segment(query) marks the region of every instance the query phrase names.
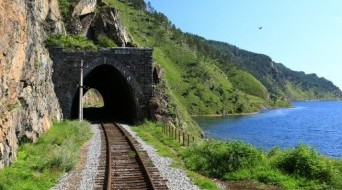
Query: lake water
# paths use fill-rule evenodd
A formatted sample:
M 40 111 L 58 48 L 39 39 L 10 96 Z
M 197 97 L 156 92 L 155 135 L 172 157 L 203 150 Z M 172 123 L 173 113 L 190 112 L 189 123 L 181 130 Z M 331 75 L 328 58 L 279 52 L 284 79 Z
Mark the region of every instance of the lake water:
M 207 136 L 213 138 L 224 140 L 241 140 L 261 148 L 266 151 L 276 146 L 283 148 L 294 147 L 301 143 L 307 144 L 324 154 L 333 157 L 342 158 L 342 101 L 333 101 L 329 102 L 293 102 L 293 108 L 268 110 L 254 115 L 219 117 L 216 118 L 200 117 L 195 118 Z

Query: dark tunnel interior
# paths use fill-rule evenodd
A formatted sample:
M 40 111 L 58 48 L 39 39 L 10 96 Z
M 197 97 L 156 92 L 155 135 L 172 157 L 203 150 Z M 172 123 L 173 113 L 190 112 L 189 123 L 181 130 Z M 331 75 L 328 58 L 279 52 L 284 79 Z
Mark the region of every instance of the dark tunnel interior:
M 107 65 L 101 65 L 92 70 L 88 75 L 84 77 L 84 91 L 83 96 L 87 90 L 93 88 L 99 91 L 102 96 L 104 103 L 104 107 L 100 108 L 90 107 L 92 108 L 84 108 L 83 113 L 84 119 L 94 123 L 101 122 L 120 122 L 129 124 L 133 123 L 136 118 L 137 114 L 137 104 L 135 96 L 133 91 L 131 87 L 127 82 L 124 76 L 117 70 L 113 66 Z M 78 117 L 79 93 L 77 93 L 74 98 L 73 102 L 72 111 L 72 118 L 75 119 Z

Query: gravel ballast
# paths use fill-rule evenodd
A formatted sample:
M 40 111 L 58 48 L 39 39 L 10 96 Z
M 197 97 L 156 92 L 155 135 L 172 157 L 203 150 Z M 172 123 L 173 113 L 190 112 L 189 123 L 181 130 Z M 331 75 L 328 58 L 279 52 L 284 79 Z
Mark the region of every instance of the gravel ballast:
M 167 180 L 167 186 L 172 190 L 199 190 L 199 188 L 191 183 L 190 179 L 187 177 L 185 172 L 179 169 L 171 167 L 172 161 L 172 159 L 159 156 L 156 151 L 155 148 L 150 145 L 146 144 L 141 138 L 137 136 L 135 132 L 131 130 L 131 128 L 127 125 L 121 124 L 123 127 L 125 129 L 138 141 L 141 146 L 147 153 L 155 166 L 159 171 L 162 177 Z
M 79 189 L 84 190 L 94 189 L 93 188 L 95 184 L 95 178 L 97 174 L 97 170 L 99 163 L 99 158 L 101 154 L 101 137 L 99 127 L 99 125 L 92 125 L 92 129 L 94 134 L 91 140 L 90 139 L 90 144 L 88 148 L 86 166 L 82 173 L 82 178 L 81 182 L 80 187 Z
M 50 190 L 60 190 L 73 189 L 90 190 L 94 188 L 95 184 L 95 178 L 97 174 L 97 169 L 99 164 L 99 160 L 101 152 L 101 136 L 100 132 L 99 125 L 92 125 L 93 137 L 89 141 L 89 145 L 87 148 L 87 156 L 83 170 L 80 175 L 75 170 L 64 175 L 55 186 Z M 159 171 L 161 176 L 167 181 L 167 185 L 170 190 L 200 190 L 197 186 L 193 185 L 190 179 L 187 177 L 185 172 L 179 169 L 171 167 L 172 162 L 171 158 L 162 157 L 158 155 L 155 148 L 150 145 L 146 144 L 141 138 L 137 136 L 135 132 L 127 125 L 122 124 L 123 128 L 125 128 L 138 142 L 141 146 L 142 149 L 146 151 L 151 160 L 155 166 Z M 75 185 L 75 178 L 80 178 L 80 182 Z

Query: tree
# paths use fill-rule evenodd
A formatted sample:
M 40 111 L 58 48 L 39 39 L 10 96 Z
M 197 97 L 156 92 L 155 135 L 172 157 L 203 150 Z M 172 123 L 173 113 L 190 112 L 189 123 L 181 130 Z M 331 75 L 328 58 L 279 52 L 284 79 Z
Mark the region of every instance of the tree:
M 152 14 L 156 12 L 156 11 L 152 5 L 151 2 L 148 2 L 147 5 L 147 9 L 146 10 L 147 12 Z

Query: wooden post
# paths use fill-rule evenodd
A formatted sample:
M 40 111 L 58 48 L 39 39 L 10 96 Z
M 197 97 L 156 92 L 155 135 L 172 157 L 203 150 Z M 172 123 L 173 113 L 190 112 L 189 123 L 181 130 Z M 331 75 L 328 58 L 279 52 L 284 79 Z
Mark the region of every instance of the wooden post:
M 174 129 L 175 128 L 171 127 L 171 130 L 170 137 L 174 138 L 173 137 L 173 133 Z
M 168 136 L 170 136 L 171 132 L 171 126 L 168 126 L 169 130 L 168 131 Z
M 190 142 L 189 141 L 190 137 L 188 133 L 187 138 L 187 145 L 188 147 Z
M 184 130 L 182 135 L 183 137 L 183 146 L 185 146 L 185 135 Z
M 181 142 L 181 137 L 180 139 L 181 130 L 179 130 L 178 133 L 178 140 L 180 144 Z

